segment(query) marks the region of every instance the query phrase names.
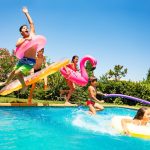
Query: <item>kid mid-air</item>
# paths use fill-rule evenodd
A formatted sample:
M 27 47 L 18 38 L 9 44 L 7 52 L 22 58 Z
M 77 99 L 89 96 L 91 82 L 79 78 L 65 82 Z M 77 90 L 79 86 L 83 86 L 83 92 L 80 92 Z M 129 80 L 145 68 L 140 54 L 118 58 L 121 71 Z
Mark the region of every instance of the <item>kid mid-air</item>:
M 4 86 L 10 83 L 11 80 L 16 76 L 18 78 L 22 85 L 22 92 L 24 92 L 27 88 L 26 83 L 25 85 L 24 77 L 23 75 L 27 73 L 29 73 L 29 71 L 34 67 L 36 60 L 35 62 L 36 54 L 36 47 L 32 47 L 28 49 L 24 52 L 24 57 L 20 59 L 16 65 L 8 78 L 6 82 L 1 83 L 1 86 Z M 22 25 L 19 30 L 22 36 L 22 38 L 19 38 L 16 44 L 16 47 L 18 47 L 22 45 L 26 40 L 30 41 L 35 34 L 35 30 L 33 22 L 30 16 L 27 8 L 25 6 L 22 10 L 23 12 L 26 16 L 28 20 L 30 27 L 30 31 L 27 26 L 28 25 Z

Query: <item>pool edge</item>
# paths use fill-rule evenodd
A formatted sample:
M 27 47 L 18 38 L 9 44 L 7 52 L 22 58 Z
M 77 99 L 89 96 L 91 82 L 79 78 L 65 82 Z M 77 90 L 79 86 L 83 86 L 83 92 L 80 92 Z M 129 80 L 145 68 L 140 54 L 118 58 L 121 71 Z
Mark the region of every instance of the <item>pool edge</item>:
M 41 107 L 42 105 L 42 107 L 46 106 L 53 107 L 76 107 L 79 105 L 75 104 L 68 105 L 62 104 L 46 104 L 46 105 L 42 103 L 29 104 L 25 103 L 0 103 L 0 107 L 3 106 L 1 107 L 5 106 L 10 107 L 16 106 L 14 107 L 19 106 L 17 107 L 22 106 L 20 107 L 24 106 L 27 107 L 25 106 L 29 107 L 27 106 L 31 107 L 29 106 Z M 121 105 L 107 104 L 103 104 L 104 107 L 112 107 L 125 108 L 134 109 L 138 109 L 138 107 L 131 106 Z

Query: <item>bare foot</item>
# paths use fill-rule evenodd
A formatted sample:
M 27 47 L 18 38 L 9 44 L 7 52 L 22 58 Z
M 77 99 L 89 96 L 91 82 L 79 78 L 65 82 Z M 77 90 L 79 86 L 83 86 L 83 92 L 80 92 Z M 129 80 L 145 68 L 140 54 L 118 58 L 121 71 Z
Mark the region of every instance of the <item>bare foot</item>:
M 94 114 L 90 111 L 88 111 L 88 114 L 92 115 Z
M 27 102 L 28 105 L 32 105 L 33 103 L 30 101 Z
M 73 105 L 69 102 L 65 102 L 65 105 Z
M 90 111 L 88 111 L 88 114 L 91 115 L 95 115 L 97 114 Z
M 32 98 L 30 97 L 28 97 L 28 101 L 27 104 L 31 105 L 32 103 Z

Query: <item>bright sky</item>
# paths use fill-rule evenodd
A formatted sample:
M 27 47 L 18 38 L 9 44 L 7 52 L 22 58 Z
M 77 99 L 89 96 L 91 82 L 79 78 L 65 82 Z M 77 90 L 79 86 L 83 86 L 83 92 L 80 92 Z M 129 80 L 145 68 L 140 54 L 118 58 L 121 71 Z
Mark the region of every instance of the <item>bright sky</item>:
M 104 74 L 115 65 L 119 64 L 128 68 L 128 74 L 126 78 L 136 81 L 141 80 L 146 77 L 146 73 L 150 67 L 149 55 L 150 56 L 150 0 L 77 0 L 0 0 L 0 19 L 1 17 L 0 25 L 1 29 L 0 46 L 2 48 L 7 48 L 11 50 L 15 48 L 16 40 L 20 37 L 19 28 L 22 24 L 26 24 L 28 23 L 24 15 L 21 10 L 23 6 L 27 6 L 35 24 L 36 32 L 38 34 L 44 35 L 47 39 L 47 45 L 45 49 L 45 54 L 54 61 L 64 58 L 70 58 L 74 55 L 77 54 L 80 58 L 87 54 L 94 56 L 98 62 L 97 68 L 95 72 L 96 76 Z

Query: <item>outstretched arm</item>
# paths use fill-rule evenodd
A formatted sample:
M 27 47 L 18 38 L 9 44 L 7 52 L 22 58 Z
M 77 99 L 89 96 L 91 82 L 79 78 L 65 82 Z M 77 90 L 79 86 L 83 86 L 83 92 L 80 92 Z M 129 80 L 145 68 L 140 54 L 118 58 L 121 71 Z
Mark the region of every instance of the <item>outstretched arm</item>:
M 30 29 L 31 33 L 34 33 L 35 35 L 35 29 L 33 21 L 29 14 L 28 9 L 25 7 L 24 6 L 22 10 L 23 12 L 26 16 L 30 25 Z
M 108 95 L 101 92 L 101 91 L 97 91 L 98 96 L 99 95 L 105 96 Z
M 130 134 L 128 130 L 127 125 L 128 123 L 132 123 L 134 121 L 131 119 L 122 119 L 121 122 L 122 127 L 125 134 L 129 135 Z
M 94 100 L 100 103 L 102 102 L 98 99 L 97 99 L 93 90 L 92 87 L 89 87 L 88 90 L 90 97 Z

